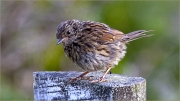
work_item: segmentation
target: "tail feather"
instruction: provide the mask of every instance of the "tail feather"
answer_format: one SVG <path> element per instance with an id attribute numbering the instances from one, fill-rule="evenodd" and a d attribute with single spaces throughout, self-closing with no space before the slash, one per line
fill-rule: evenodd
<path id="1" fill-rule="evenodd" d="M 131 32 L 125 35 L 122 39 L 122 42 L 123 40 L 126 44 L 127 43 L 140 38 L 152 36 L 153 34 L 148 35 L 144 33 L 154 31 L 152 30 L 147 31 L 145 30 L 139 30 L 137 31 Z"/>

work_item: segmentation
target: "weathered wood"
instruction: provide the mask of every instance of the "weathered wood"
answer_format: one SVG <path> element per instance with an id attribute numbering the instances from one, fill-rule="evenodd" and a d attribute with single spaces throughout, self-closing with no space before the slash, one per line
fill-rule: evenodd
<path id="1" fill-rule="evenodd" d="M 34 100 L 37 101 L 41 100 L 45 101 L 50 100 L 109 100 L 116 100 L 141 101 L 145 101 L 146 99 L 146 80 L 140 77 L 128 77 L 115 74 L 110 74 L 106 75 L 107 82 L 95 83 L 90 83 L 90 80 L 78 80 L 68 84 L 69 78 L 73 78 L 81 74 L 83 72 L 35 72 L 33 73 L 34 79 Z M 96 79 L 103 75 L 102 74 L 101 72 L 93 72 L 86 75 L 89 76 L 95 76 L 90 79 Z"/>

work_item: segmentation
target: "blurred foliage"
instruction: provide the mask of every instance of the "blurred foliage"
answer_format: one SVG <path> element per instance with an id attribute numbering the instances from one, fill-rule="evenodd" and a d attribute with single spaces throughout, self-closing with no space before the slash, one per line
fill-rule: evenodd
<path id="1" fill-rule="evenodd" d="M 83 71 L 77 67 L 65 56 L 62 45 L 56 45 L 56 40 L 55 36 L 57 25 L 62 21 L 70 19 L 91 20 L 105 23 L 111 27 L 120 30 L 125 33 L 141 29 L 150 30 L 155 30 L 148 34 L 155 34 L 151 37 L 145 38 L 134 41 L 127 45 L 128 49 L 125 57 L 116 67 L 112 69 L 113 73 L 121 74 L 131 76 L 139 76 L 144 77 L 147 81 L 147 100 L 177 100 L 179 95 L 179 1 L 77 1 L 79 0 L 73 1 L 68 0 L 60 1 L 44 1 L 1 1 L 1 74 L 1 85 L 0 90 L 1 96 L 1 100 L 33 100 L 33 80 L 32 73 L 36 71 L 65 71 L 70 70 Z"/>
<path id="2" fill-rule="evenodd" d="M 21 89 L 13 88 L 11 84 L 11 83 L 5 80 L 2 80 L 3 82 L 4 83 L 0 82 L 1 87 L 0 85 L 0 87 L 1 91 L 0 89 L 1 101 L 6 100 L 14 100 L 17 99 L 15 100 L 19 99 L 23 100 L 30 99 L 30 96 L 29 99 L 27 94 L 23 94 L 20 90 Z"/>

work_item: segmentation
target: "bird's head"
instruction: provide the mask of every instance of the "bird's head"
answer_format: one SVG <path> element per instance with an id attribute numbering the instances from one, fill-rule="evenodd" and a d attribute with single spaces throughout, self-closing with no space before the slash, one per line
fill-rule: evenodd
<path id="1" fill-rule="evenodd" d="M 75 41 L 73 40 L 77 37 L 76 36 L 78 30 L 78 26 L 80 22 L 81 21 L 75 20 L 68 20 L 63 22 L 62 22 L 58 25 L 57 29 L 56 38 L 58 39 L 57 44 L 63 43 L 66 44 L 70 42 Z"/>

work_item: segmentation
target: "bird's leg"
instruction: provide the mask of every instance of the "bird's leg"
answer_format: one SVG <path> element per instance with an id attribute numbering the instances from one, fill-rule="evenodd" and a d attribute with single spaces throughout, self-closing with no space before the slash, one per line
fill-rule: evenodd
<path id="1" fill-rule="evenodd" d="M 109 72 L 111 68 L 108 68 L 105 72 L 102 77 L 101 76 L 99 80 L 95 80 L 91 81 L 91 83 L 102 82 L 107 81 L 105 80 L 104 79 L 104 78 L 108 72 Z"/>
<path id="2" fill-rule="evenodd" d="M 106 75 L 110 70 L 112 68 L 108 68 L 105 72 L 102 77 L 101 76 L 99 81 L 101 81 L 99 82 L 103 81 L 103 80 Z"/>
<path id="3" fill-rule="evenodd" d="M 83 73 L 77 77 L 73 78 L 70 78 L 70 81 L 67 83 L 70 83 L 76 80 L 78 80 L 82 79 L 82 77 L 88 73 L 90 72 L 87 71 Z"/>

